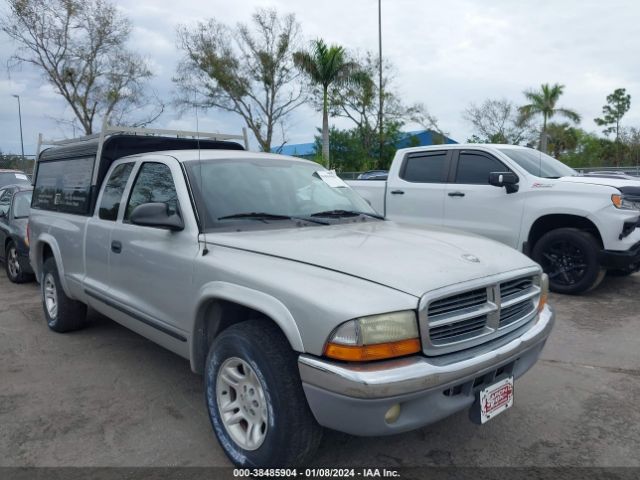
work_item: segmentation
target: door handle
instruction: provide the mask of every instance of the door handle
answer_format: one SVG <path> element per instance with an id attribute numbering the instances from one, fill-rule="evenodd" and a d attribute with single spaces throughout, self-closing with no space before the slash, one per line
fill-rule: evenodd
<path id="1" fill-rule="evenodd" d="M 405 192 L 401 190 L 395 190 L 390 192 L 393 195 L 403 195 Z"/>
<path id="2" fill-rule="evenodd" d="M 122 249 L 122 245 L 121 242 L 117 241 L 112 241 L 111 246 L 111 251 L 117 254 L 121 253 Z"/>
<path id="3" fill-rule="evenodd" d="M 449 191 L 448 196 L 453 197 L 464 197 L 465 195 L 465 193 L 458 191 L 454 192 L 450 192 Z"/>

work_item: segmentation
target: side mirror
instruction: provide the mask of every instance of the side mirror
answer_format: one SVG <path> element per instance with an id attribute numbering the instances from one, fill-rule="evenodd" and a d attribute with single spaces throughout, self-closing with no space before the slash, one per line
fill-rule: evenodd
<path id="1" fill-rule="evenodd" d="M 489 184 L 498 187 L 505 187 L 508 194 L 517 192 L 519 188 L 518 184 L 519 180 L 518 176 L 512 172 L 491 172 L 489 175 Z"/>
<path id="2" fill-rule="evenodd" d="M 177 214 L 169 215 L 167 203 L 146 203 L 138 206 L 132 211 L 130 218 L 131 223 L 137 225 L 168 229 L 172 231 L 179 231 L 184 229 L 184 223 L 181 217 Z"/>
<path id="3" fill-rule="evenodd" d="M 0 218 L 3 218 L 7 216 L 7 211 L 3 209 L 0 209 Z"/>

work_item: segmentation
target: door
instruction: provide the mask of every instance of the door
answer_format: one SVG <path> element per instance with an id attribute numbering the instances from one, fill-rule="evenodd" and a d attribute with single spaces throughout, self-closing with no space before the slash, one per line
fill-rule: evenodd
<path id="1" fill-rule="evenodd" d="M 177 198 L 189 198 L 182 171 L 176 159 L 141 162 L 128 194 L 128 199 L 120 220 L 113 226 L 110 241 L 110 296 L 120 310 L 126 312 L 137 325 L 134 329 L 144 329 L 146 335 L 176 351 L 175 348 L 164 340 L 184 342 L 188 333 L 189 317 L 196 294 L 192 287 L 193 263 L 199 251 L 198 232 L 188 201 L 182 206 Z M 130 222 L 131 212 L 139 205 L 152 202 L 165 203 L 171 213 L 178 213 L 186 223 L 183 231 L 171 231 L 163 228 L 135 225 Z M 148 327 L 156 330 L 151 332 Z"/>
<path id="2" fill-rule="evenodd" d="M 442 225 L 444 210 L 444 194 L 447 178 L 449 174 L 451 150 L 442 150 L 440 151 L 430 151 L 414 152 L 407 154 L 400 167 L 397 175 L 391 175 L 387 186 L 386 201 L 386 217 L 397 222 L 423 224 Z"/>
<path id="3" fill-rule="evenodd" d="M 517 248 L 523 209 L 523 195 L 518 192 L 508 194 L 505 188 L 492 186 L 488 182 L 490 172 L 509 172 L 509 168 L 499 160 L 486 152 L 471 150 L 458 150 L 453 161 L 453 182 L 446 185 L 444 216 L 444 225 L 450 227 L 482 235 Z"/>
<path id="4" fill-rule="evenodd" d="M 133 161 L 115 164 L 106 180 L 105 186 L 98 201 L 98 207 L 93 217 L 88 220 L 85 244 L 86 265 L 85 269 L 84 288 L 100 293 L 107 293 L 110 285 L 110 275 L 109 260 L 112 228 L 117 220 L 124 192 L 132 172 L 134 165 Z"/>

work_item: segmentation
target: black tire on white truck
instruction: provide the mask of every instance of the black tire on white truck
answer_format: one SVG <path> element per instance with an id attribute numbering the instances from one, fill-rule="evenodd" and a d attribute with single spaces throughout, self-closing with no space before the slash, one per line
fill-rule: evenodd
<path id="1" fill-rule="evenodd" d="M 574 228 L 559 228 L 550 231 L 543 235 L 535 244 L 532 253 L 532 258 L 541 265 L 543 269 L 549 276 L 549 284 L 552 291 L 565 294 L 578 294 L 586 292 L 598 286 L 606 275 L 606 270 L 599 265 L 598 253 L 601 247 L 598 241 L 591 233 Z"/>

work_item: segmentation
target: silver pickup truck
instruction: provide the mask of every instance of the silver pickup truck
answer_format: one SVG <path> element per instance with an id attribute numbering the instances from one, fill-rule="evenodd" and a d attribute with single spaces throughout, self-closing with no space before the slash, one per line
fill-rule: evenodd
<path id="1" fill-rule="evenodd" d="M 234 465 L 249 467 L 303 465 L 314 454 L 324 426 L 356 435 L 388 435 L 419 428 L 466 408 L 474 421 L 483 423 L 513 405 L 514 381 L 535 363 L 553 326 L 554 314 L 547 304 L 547 279 L 538 266 L 518 251 L 491 240 L 438 227 L 403 226 L 380 218 L 365 201 L 331 172 L 312 162 L 278 155 L 249 152 L 227 139 L 190 140 L 140 133 L 132 134 L 109 132 L 45 149 L 38 158 L 30 220 L 30 259 L 41 285 L 45 318 L 52 331 L 67 332 L 84 326 L 87 305 L 190 361 L 193 372 L 203 374 L 206 405 L 215 435 Z"/>

